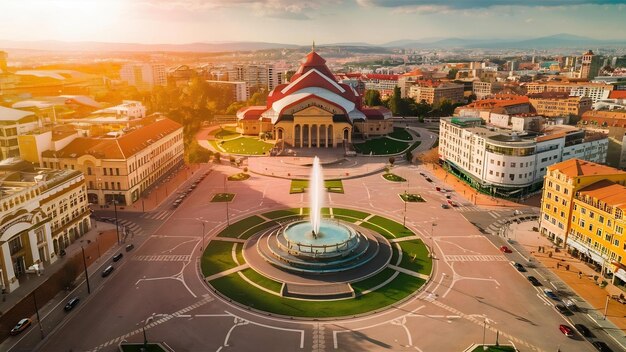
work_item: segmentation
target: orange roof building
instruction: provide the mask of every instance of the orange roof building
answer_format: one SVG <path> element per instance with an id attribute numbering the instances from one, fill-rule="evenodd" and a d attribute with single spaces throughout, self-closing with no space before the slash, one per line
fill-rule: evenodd
<path id="1" fill-rule="evenodd" d="M 183 142 L 183 126 L 167 118 L 158 118 L 152 122 L 150 118 L 148 124 L 137 126 L 132 130 L 123 134 L 113 133 L 104 137 L 82 137 L 76 138 L 59 150 L 48 150 L 41 153 L 43 166 L 60 169 L 73 169 L 82 171 L 85 175 L 90 203 L 103 205 L 109 203 L 115 199 L 119 204 L 132 204 L 148 189 L 158 180 L 183 162 L 184 147 Z"/>

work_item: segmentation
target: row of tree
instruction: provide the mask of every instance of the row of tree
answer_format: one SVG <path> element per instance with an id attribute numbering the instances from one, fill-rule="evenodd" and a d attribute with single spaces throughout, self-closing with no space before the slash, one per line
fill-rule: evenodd
<path id="1" fill-rule="evenodd" d="M 396 86 L 392 95 L 387 99 L 382 99 L 379 91 L 375 90 L 367 90 L 364 95 L 364 103 L 368 106 L 386 106 L 396 116 L 438 117 L 445 116 L 452 116 L 456 107 L 464 105 L 463 103 L 455 104 L 448 100 L 445 100 L 438 104 L 431 105 L 425 101 L 416 102 L 413 98 L 402 98 L 400 88 Z"/>

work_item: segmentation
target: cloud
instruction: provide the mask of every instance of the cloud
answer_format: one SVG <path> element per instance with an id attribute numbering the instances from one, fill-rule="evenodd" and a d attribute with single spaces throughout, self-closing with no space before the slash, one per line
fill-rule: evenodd
<path id="1" fill-rule="evenodd" d="M 518 0 L 355 0 L 358 4 L 364 7 L 378 7 L 394 9 L 395 12 L 410 13 L 416 12 L 425 13 L 446 12 L 460 10 L 477 10 L 495 7 L 512 6 L 535 7 L 560 7 L 582 5 L 614 5 L 623 6 L 626 1 L 622 0 L 526 0 L 522 2 Z"/>
<path id="2" fill-rule="evenodd" d="M 169 11 L 183 11 L 195 13 L 200 12 L 207 12 L 213 10 L 227 8 L 239 8 L 251 11 L 255 16 L 297 20 L 310 19 L 312 14 L 319 8 L 330 5 L 340 3 L 342 0 L 319 0 L 315 1 L 297 0 L 135 0 L 136 5 L 144 6 L 154 9 Z"/>

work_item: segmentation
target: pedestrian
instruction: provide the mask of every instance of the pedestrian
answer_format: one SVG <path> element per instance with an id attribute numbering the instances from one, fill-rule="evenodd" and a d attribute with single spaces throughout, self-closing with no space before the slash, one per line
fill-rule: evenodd
<path id="1" fill-rule="evenodd" d="M 580 270 L 578 274 L 579 279 L 582 279 L 582 273 Z"/>
<path id="2" fill-rule="evenodd" d="M 570 267 L 570 266 L 568 263 L 566 266 L 566 270 L 569 271 Z"/>

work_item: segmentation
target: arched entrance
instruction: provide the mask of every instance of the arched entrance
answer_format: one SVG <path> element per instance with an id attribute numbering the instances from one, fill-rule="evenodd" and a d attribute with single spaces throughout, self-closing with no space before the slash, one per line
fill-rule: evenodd
<path id="1" fill-rule="evenodd" d="M 280 128 L 278 129 L 277 130 L 277 140 L 282 140 L 283 138 L 283 130 L 284 129 Z"/>
<path id="2" fill-rule="evenodd" d="M 343 137 L 344 141 L 348 142 L 349 140 L 349 129 L 347 128 L 345 129 L 344 129 L 343 133 Z"/>

